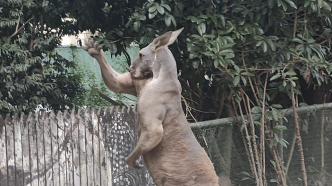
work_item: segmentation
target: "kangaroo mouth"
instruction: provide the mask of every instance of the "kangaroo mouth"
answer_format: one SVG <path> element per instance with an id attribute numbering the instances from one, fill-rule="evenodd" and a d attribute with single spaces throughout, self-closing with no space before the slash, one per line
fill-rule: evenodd
<path id="1" fill-rule="evenodd" d="M 132 78 L 135 79 L 148 79 L 153 77 L 153 72 L 149 70 L 142 72 L 136 72 L 138 71 L 134 72 L 130 72 Z"/>

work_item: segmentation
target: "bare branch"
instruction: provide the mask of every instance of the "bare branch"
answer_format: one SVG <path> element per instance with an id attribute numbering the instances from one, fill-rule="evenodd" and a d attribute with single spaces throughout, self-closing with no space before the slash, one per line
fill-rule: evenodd
<path id="1" fill-rule="evenodd" d="M 18 31 L 18 28 L 20 21 L 21 16 L 19 15 L 17 22 L 15 33 L 16 32 Z M 23 9 L 23 4 L 21 7 L 21 12 Z"/>
<path id="2" fill-rule="evenodd" d="M 258 104 L 259 107 L 260 105 L 260 103 L 258 99 L 259 95 L 259 92 L 256 92 L 253 85 L 250 77 L 248 77 L 249 83 L 253 93 L 255 99 L 257 104 Z M 242 62 L 244 66 L 246 72 L 248 72 L 248 69 L 247 69 L 244 57 L 244 53 L 242 50 L 241 54 Z"/>
<path id="3" fill-rule="evenodd" d="M 259 178 L 257 172 L 255 160 L 253 153 L 253 148 L 251 144 L 250 136 L 247 128 L 246 121 L 243 114 L 241 104 L 238 104 L 239 109 L 242 120 L 242 124 L 244 127 L 246 141 L 248 146 L 249 154 L 250 163 L 253 170 L 253 173 L 255 177 L 255 181 L 257 185 L 259 182 Z M 242 97 L 244 101 L 244 97 L 242 93 Z M 246 106 L 246 104 L 243 105 Z M 253 137 L 254 139 L 254 136 Z"/>
<path id="4" fill-rule="evenodd" d="M 128 64 L 128 67 L 132 66 L 131 65 L 131 61 L 130 56 L 126 50 L 123 50 L 123 54 L 125 55 L 127 64 Z"/>
<path id="5" fill-rule="evenodd" d="M 294 89 L 292 84 L 290 83 L 292 105 L 294 118 L 296 136 L 298 148 L 298 152 L 300 157 L 301 167 L 302 175 L 303 185 L 305 186 L 309 185 L 307 183 L 307 177 L 305 164 L 304 159 L 304 155 L 303 151 L 302 142 L 300 131 L 299 123 L 298 119 L 298 115 L 296 111 L 296 106 L 295 102 Z"/>
<path id="6" fill-rule="evenodd" d="M 29 19 L 24 23 L 23 24 L 19 29 L 15 29 L 17 30 L 9 37 L 11 38 L 15 36 L 21 29 L 23 29 L 24 26 L 32 20 L 35 18 L 33 17 L 32 17 Z M 18 28 L 18 23 L 17 26 Z M 18 21 L 19 23 L 19 20 Z"/>
<path id="7" fill-rule="evenodd" d="M 115 106 L 121 105 L 104 94 L 100 92 L 99 93 L 100 98 L 101 97 Z"/>
<path id="8" fill-rule="evenodd" d="M 263 185 L 263 181 L 262 166 L 262 162 L 260 161 L 257 144 L 256 138 L 255 127 L 252 115 L 251 114 L 252 110 L 251 112 L 250 100 L 247 94 L 246 97 L 246 102 L 248 103 L 245 103 L 245 99 L 243 104 L 247 104 L 248 112 L 248 119 L 251 127 L 252 141 L 253 148 L 255 157 L 256 159 L 257 169 L 258 181 L 258 185 Z"/>
<path id="9" fill-rule="evenodd" d="M 268 74 L 266 74 L 266 75 L 263 92 L 263 99 L 262 110 L 261 123 L 260 140 L 260 160 L 262 167 L 262 173 L 263 185 L 266 185 L 265 168 L 265 107 L 266 95 L 266 91 L 268 79 Z"/>

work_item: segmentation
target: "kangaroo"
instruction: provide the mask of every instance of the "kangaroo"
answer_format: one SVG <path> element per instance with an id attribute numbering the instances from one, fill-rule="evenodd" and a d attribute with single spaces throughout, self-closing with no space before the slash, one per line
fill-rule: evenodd
<path id="1" fill-rule="evenodd" d="M 176 62 L 172 53 L 167 47 L 175 41 L 183 29 L 168 32 L 154 39 L 152 43 L 140 50 L 138 56 L 133 62 L 128 72 L 122 74 L 115 71 L 106 61 L 103 54 L 102 46 L 90 39 L 84 48 L 88 53 L 98 61 L 102 74 L 103 79 L 107 87 L 112 91 L 118 93 L 127 93 L 138 97 L 137 110 L 137 128 L 138 142 L 134 150 L 124 159 L 130 167 L 137 168 L 141 167 L 138 162 L 139 157 L 143 156 L 144 162 L 149 172 L 157 186 L 218 186 L 218 179 L 211 161 L 204 150 L 197 141 L 193 133 L 182 109 L 181 102 L 181 86 L 178 80 Z"/>

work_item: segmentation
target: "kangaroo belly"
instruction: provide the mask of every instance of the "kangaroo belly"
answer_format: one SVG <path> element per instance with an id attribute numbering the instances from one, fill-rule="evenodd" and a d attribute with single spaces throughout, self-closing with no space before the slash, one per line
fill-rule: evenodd
<path id="1" fill-rule="evenodd" d="M 218 178 L 214 170 L 213 165 L 203 148 L 200 146 L 190 128 L 184 131 L 166 131 L 172 127 L 170 127 L 165 129 L 165 134 L 160 144 L 151 151 L 144 155 L 144 160 L 149 172 L 157 186 L 193 186 L 197 185 L 204 186 L 218 186 Z"/>

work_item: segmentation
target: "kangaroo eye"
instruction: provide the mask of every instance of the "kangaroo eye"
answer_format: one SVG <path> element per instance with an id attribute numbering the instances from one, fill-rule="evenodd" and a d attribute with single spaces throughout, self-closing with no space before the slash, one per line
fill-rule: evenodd
<path id="1" fill-rule="evenodd" d="M 140 53 L 139 52 L 139 57 L 142 58 L 144 57 L 144 55 Z"/>

